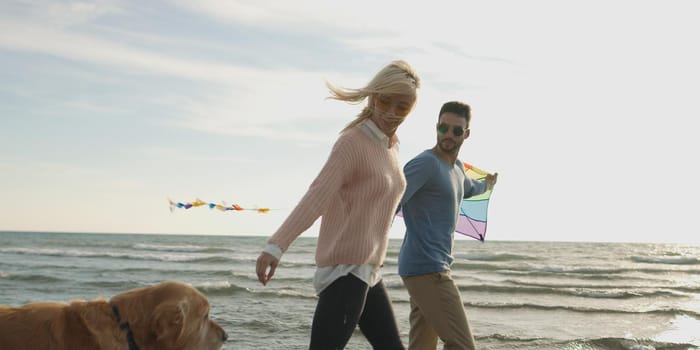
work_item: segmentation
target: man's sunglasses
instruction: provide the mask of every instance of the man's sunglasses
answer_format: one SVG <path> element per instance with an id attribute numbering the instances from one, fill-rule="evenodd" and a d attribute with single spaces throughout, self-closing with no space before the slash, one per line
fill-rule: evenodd
<path id="1" fill-rule="evenodd" d="M 437 130 L 439 134 L 444 135 L 449 131 L 449 125 L 445 124 L 440 124 L 437 126 Z M 463 135 L 465 131 L 466 130 L 459 126 L 453 126 L 452 133 L 456 136 L 461 136 Z"/>

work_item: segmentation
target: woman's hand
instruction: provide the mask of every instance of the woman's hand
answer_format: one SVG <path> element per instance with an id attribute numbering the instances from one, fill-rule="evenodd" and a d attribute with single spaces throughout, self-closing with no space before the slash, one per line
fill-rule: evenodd
<path id="1" fill-rule="evenodd" d="M 279 261 L 275 257 L 270 254 L 263 252 L 258 258 L 256 264 L 256 272 L 259 280 L 264 286 L 271 279 L 278 265 Z"/>

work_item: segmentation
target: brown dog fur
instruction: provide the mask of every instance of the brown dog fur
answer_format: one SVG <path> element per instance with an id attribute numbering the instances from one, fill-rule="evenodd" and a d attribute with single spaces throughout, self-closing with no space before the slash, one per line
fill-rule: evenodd
<path id="1" fill-rule="evenodd" d="M 140 350 L 219 350 L 227 337 L 223 329 L 209 318 L 209 304 L 205 296 L 191 286 L 178 282 L 165 282 L 153 286 L 131 290 L 113 297 L 108 302 L 104 300 L 84 301 L 74 301 L 68 304 L 62 303 L 33 303 L 18 307 L 8 307 L 0 306 L 0 349 L 27 350 L 129 350 L 126 330 L 120 328 L 111 306 L 118 308 L 122 324 L 127 322 L 134 335 L 134 339 Z"/>

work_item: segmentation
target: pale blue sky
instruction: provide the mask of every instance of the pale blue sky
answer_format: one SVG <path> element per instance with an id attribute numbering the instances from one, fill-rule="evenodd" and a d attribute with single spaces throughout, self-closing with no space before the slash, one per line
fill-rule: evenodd
<path id="1" fill-rule="evenodd" d="M 700 49 L 696 42 L 700 30 L 695 1 L 492 1 L 488 2 L 322 1 L 9 1 L 0 2 L 0 187 L 5 204 L 0 212 L 0 230 L 231 234 L 271 235 L 298 201 L 320 169 L 339 131 L 361 108 L 326 99 L 325 80 L 347 87 L 361 87 L 384 65 L 395 58 L 409 61 L 423 78 L 417 107 L 399 131 L 403 163 L 435 143 L 434 126 L 441 103 L 459 99 L 473 105 L 472 135 L 460 152 L 461 159 L 501 175 L 491 203 L 488 240 L 659 241 L 700 243 L 697 199 L 700 195 L 697 155 L 700 144 L 694 128 L 700 115 Z M 269 214 L 219 212 L 202 209 L 169 213 L 166 198 L 184 201 L 201 200 L 276 208 Z M 392 230 L 392 237 L 403 237 L 400 218 Z M 315 227 L 304 235 L 315 235 Z"/>

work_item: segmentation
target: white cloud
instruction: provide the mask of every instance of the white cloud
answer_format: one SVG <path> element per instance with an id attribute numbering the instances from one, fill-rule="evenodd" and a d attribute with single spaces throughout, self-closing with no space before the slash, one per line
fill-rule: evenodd
<path id="1" fill-rule="evenodd" d="M 97 65 L 107 65 L 123 70 L 134 69 L 147 74 L 160 74 L 189 79 L 225 83 L 241 79 L 246 80 L 262 76 L 271 79 L 269 71 L 241 68 L 236 66 L 204 61 L 182 59 L 152 51 L 131 47 L 85 34 L 72 33 L 66 30 L 33 24 L 25 24 L 19 21 L 11 20 L 2 20 L 0 24 L 0 47 L 8 50 L 44 54 Z"/>
<path id="2" fill-rule="evenodd" d="M 326 126 L 331 130 L 337 130 L 359 112 L 361 106 L 349 105 L 343 102 L 324 99 L 328 94 L 324 84 L 325 76 L 310 74 L 288 75 L 280 74 L 274 81 L 257 79 L 249 89 L 243 90 L 236 89 L 206 96 L 185 102 L 181 101 L 182 109 L 182 117 L 175 121 L 176 126 L 212 133 L 241 136 L 254 136 L 267 138 L 311 142 L 326 142 L 334 136 L 324 133 L 318 133 L 319 129 L 307 128 L 307 123 L 318 123 L 322 132 Z"/>
<path id="3" fill-rule="evenodd" d="M 183 0 L 179 0 L 175 2 L 183 8 L 193 12 L 198 13 L 226 22 L 237 22 L 253 26 L 281 29 L 290 29 L 313 32 L 321 32 L 345 30 L 353 32 L 361 31 L 368 32 L 375 30 L 384 30 L 393 23 L 402 23 L 398 15 L 385 18 L 378 14 L 386 4 L 369 1 L 358 1 L 342 4 L 330 2 L 309 1 L 305 0 L 291 2 L 278 0 L 270 1 L 240 0 L 229 1 L 223 0 L 205 0 L 194 2 Z M 382 21 L 373 21 L 381 16 Z"/>
<path id="4" fill-rule="evenodd" d="M 46 13 L 51 22 L 57 23 L 65 26 L 88 22 L 106 15 L 112 14 L 123 13 L 117 1 L 106 0 L 94 0 L 90 1 L 53 1 L 48 4 L 43 4 L 39 6 L 46 6 Z"/>
<path id="5" fill-rule="evenodd" d="M 90 22 L 101 17 L 112 14 L 119 14 L 124 12 L 120 2 L 115 0 L 102 0 L 80 1 L 67 0 L 39 1 L 35 0 L 19 1 L 8 0 L 0 4 L 0 8 L 5 16 L 10 17 L 12 16 L 25 18 L 28 21 L 56 27 L 65 27 L 78 25 L 84 23 Z"/>

